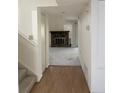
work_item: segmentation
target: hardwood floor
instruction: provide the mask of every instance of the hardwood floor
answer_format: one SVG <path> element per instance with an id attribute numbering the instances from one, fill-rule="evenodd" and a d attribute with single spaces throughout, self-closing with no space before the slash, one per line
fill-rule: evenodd
<path id="1" fill-rule="evenodd" d="M 80 66 L 49 66 L 47 70 L 44 73 L 43 77 L 40 82 L 35 84 L 30 93 L 90 93 L 88 88 L 86 82 L 85 78 Z"/>

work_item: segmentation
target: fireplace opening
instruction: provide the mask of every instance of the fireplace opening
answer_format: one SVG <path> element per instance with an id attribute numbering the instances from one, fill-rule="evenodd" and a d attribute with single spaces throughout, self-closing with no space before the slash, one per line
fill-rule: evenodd
<path id="1" fill-rule="evenodd" d="M 69 31 L 50 31 L 51 33 L 51 47 L 71 47 L 71 39 L 69 37 Z"/>

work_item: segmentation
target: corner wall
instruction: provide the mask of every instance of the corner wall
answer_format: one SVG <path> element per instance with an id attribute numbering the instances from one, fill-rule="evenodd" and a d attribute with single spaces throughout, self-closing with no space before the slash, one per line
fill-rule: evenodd
<path id="1" fill-rule="evenodd" d="M 71 32 L 70 30 L 70 35 L 72 47 L 77 47 L 78 45 L 78 24 L 77 20 L 66 20 L 65 23 L 65 25 L 71 25 L 72 27 Z"/>
<path id="2" fill-rule="evenodd" d="M 78 30 L 79 28 L 78 35 L 79 39 L 78 37 L 79 42 L 78 40 L 79 47 L 80 63 L 81 61 L 82 68 L 85 75 L 85 77 L 87 81 L 89 87 L 91 90 L 91 32 L 89 28 L 90 26 L 90 19 L 91 15 L 90 8 L 90 4 L 83 12 L 80 16 L 79 20 L 78 21 Z"/>
<path id="3" fill-rule="evenodd" d="M 91 4 L 89 4 L 88 8 L 86 8 L 80 16 L 78 23 L 79 27 L 79 46 L 80 60 L 85 76 L 86 79 L 91 93 L 105 93 L 105 22 L 105 4 L 104 0 L 91 0 Z"/>

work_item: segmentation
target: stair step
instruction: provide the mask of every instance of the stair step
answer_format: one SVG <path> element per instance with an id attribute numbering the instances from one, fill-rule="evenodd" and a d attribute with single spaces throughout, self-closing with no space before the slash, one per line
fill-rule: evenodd
<path id="1" fill-rule="evenodd" d="M 19 62 L 18 67 L 20 69 L 24 69 L 25 67 L 21 64 Z"/>
<path id="2" fill-rule="evenodd" d="M 22 81 L 19 86 L 19 93 L 29 93 L 36 81 L 36 77 L 34 76 L 26 76 Z"/>
<path id="3" fill-rule="evenodd" d="M 26 75 L 26 69 L 19 69 L 19 82 L 21 82 L 24 78 Z"/>

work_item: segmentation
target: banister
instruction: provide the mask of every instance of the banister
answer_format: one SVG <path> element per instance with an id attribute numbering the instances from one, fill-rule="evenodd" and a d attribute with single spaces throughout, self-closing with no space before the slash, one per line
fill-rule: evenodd
<path id="1" fill-rule="evenodd" d="M 20 36 L 27 41 L 33 46 L 35 47 L 38 46 L 38 42 L 37 42 L 33 40 L 29 40 L 28 36 L 26 36 L 26 35 L 19 31 L 18 34 Z"/>

